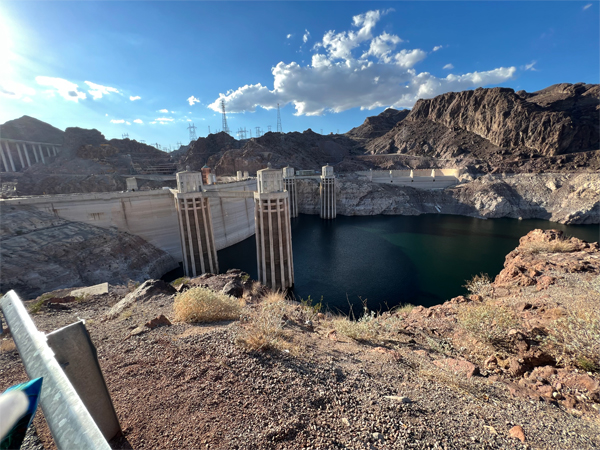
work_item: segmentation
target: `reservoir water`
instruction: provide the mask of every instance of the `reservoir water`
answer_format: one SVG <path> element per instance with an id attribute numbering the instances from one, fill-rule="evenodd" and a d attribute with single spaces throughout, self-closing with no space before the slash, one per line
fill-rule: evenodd
<path id="1" fill-rule="evenodd" d="M 539 220 L 492 219 L 486 220 L 450 215 L 394 216 L 338 216 L 335 220 L 325 221 L 314 215 L 302 215 L 292 221 L 292 236 L 295 276 L 294 296 L 299 299 L 321 300 L 330 310 L 348 312 L 350 303 L 356 313 L 362 310 L 361 298 L 373 310 L 385 310 L 399 304 L 410 303 L 417 305 L 431 306 L 467 292 L 463 287 L 466 280 L 479 273 L 487 273 L 493 278 L 502 270 L 505 256 L 518 245 L 519 238 L 536 228 L 563 230 L 566 234 L 591 242 L 599 241 L 599 225 L 570 226 Z M 257 279 L 256 240 L 252 237 L 218 252 L 219 264 L 222 273 L 231 268 L 239 268 L 250 274 L 253 279 Z"/>

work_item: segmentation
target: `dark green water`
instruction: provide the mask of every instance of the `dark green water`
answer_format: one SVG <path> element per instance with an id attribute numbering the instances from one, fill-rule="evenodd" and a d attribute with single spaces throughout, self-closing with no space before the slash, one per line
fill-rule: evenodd
<path id="1" fill-rule="evenodd" d="M 402 303 L 431 306 L 466 292 L 462 285 L 473 276 L 482 272 L 494 277 L 502 270 L 505 256 L 518 245 L 519 238 L 536 228 L 562 230 L 568 235 L 591 241 L 599 241 L 599 225 L 568 226 L 541 220 L 492 219 L 486 220 L 450 215 L 339 217 L 332 221 L 325 221 L 314 215 L 302 215 L 292 221 L 292 235 L 295 275 L 294 295 L 298 298 L 322 299 L 331 310 L 348 312 L 350 302 L 355 312 L 362 310 L 361 299 L 366 300 L 370 309 L 384 310 Z M 218 252 L 220 271 L 224 272 L 230 268 L 239 268 L 249 273 L 253 279 L 257 278 L 255 239 L 251 238 Z"/>

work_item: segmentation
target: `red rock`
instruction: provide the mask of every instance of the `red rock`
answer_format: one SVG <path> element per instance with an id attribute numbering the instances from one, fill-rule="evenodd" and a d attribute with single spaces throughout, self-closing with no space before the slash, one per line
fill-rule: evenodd
<path id="1" fill-rule="evenodd" d="M 445 358 L 447 359 L 433 361 L 435 365 L 441 368 L 445 368 L 450 370 L 457 374 L 462 374 L 469 378 L 475 375 L 479 375 L 479 368 L 472 363 L 467 361 L 450 358 Z"/>
<path id="2" fill-rule="evenodd" d="M 517 377 L 515 376 L 520 376 L 524 374 L 526 370 L 524 366 L 517 358 L 513 357 L 512 356 L 509 360 L 509 366 L 508 370 L 511 375 Z"/>
<path id="3" fill-rule="evenodd" d="M 525 442 L 526 438 L 525 437 L 524 431 L 522 427 L 518 425 L 515 426 L 509 430 L 509 434 L 510 436 L 518 439 L 522 442 Z"/>
<path id="4" fill-rule="evenodd" d="M 161 314 L 161 315 L 151 320 L 145 324 L 146 327 L 152 329 L 156 328 L 160 326 L 166 326 L 171 325 L 171 323 L 168 318 Z"/>
<path id="5" fill-rule="evenodd" d="M 548 385 L 543 385 L 538 387 L 538 391 L 540 392 L 542 396 L 549 398 L 552 398 L 552 395 L 554 391 L 554 389 L 552 386 Z"/>

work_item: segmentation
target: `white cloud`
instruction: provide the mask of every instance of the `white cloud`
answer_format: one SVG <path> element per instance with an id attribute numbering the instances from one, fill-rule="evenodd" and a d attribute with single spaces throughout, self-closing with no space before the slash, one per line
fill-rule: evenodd
<path id="1" fill-rule="evenodd" d="M 192 120 L 191 119 L 187 119 L 187 122 L 191 122 Z M 204 119 L 203 118 L 203 120 L 204 120 Z"/>
<path id="2" fill-rule="evenodd" d="M 30 97 L 26 96 L 27 97 L 23 97 L 22 100 L 23 101 L 27 103 L 33 102 L 33 101 Z"/>
<path id="3" fill-rule="evenodd" d="M 131 123 L 127 121 L 126 123 L 125 121 L 126 125 L 131 125 Z"/>
<path id="4" fill-rule="evenodd" d="M 141 99 L 141 97 L 139 96 L 131 96 L 129 97 L 130 101 L 135 101 Z"/>
<path id="5" fill-rule="evenodd" d="M 152 122 L 149 123 L 151 124 L 156 124 L 157 122 L 156 121 L 152 121 Z"/>
<path id="6" fill-rule="evenodd" d="M 172 118 L 156 118 L 155 120 L 156 122 L 165 123 L 172 122 L 175 120 Z"/>
<path id="7" fill-rule="evenodd" d="M 377 22 L 387 11 L 370 11 L 352 18 L 355 30 L 338 33 L 329 30 L 314 47 L 311 64 L 304 66 L 296 62 L 286 63 L 280 62 L 272 69 L 273 79 L 273 90 L 259 83 L 246 85 L 220 95 L 208 108 L 220 113 L 220 100 L 225 99 L 228 113 L 255 111 L 257 107 L 272 109 L 292 102 L 298 115 L 320 115 L 327 111 L 340 112 L 351 108 L 372 109 L 379 107 L 412 107 L 419 98 L 430 98 L 443 93 L 502 83 L 512 78 L 516 72 L 516 67 L 501 67 L 490 70 L 438 78 L 427 72 L 418 73 L 413 66 L 427 57 L 427 53 L 420 49 L 403 49 L 398 51 L 394 48 L 403 41 L 398 36 L 384 32 L 374 36 L 373 31 Z"/>
<path id="8" fill-rule="evenodd" d="M 109 116 L 107 112 L 105 115 L 107 118 Z"/>
<path id="9" fill-rule="evenodd" d="M 434 52 L 435 52 L 443 48 L 443 46 L 436 46 L 431 50 Z"/>
<path id="10" fill-rule="evenodd" d="M 110 122 L 116 124 L 120 124 L 125 123 L 125 120 L 121 119 L 117 120 L 118 119 L 111 119 Z"/>
<path id="11" fill-rule="evenodd" d="M 292 34 L 289 34 L 285 37 L 288 39 L 290 39 L 292 36 Z"/>
<path id="12" fill-rule="evenodd" d="M 190 106 L 192 106 L 196 103 L 198 103 L 201 101 L 194 96 L 190 96 L 187 100 Z"/>
<path id="13" fill-rule="evenodd" d="M 77 102 L 81 99 L 82 100 L 86 99 L 86 94 L 77 90 L 79 89 L 78 85 L 67 80 L 60 78 L 41 76 L 37 76 L 35 79 L 38 84 L 42 86 L 48 86 L 53 88 L 52 93 L 56 92 L 67 100 Z"/>
<path id="14" fill-rule="evenodd" d="M 90 89 L 88 91 L 94 100 L 100 99 L 103 95 L 107 95 L 111 93 L 116 93 L 120 94 L 119 90 L 115 88 L 101 85 L 87 81 L 85 81 L 85 85 L 86 83 Z"/>
<path id="15" fill-rule="evenodd" d="M 590 4 L 586 4 L 583 8 L 583 10 L 586 10 L 592 6 L 591 2 Z"/>
<path id="16" fill-rule="evenodd" d="M 529 64 L 527 64 L 521 68 L 526 71 L 536 71 L 538 70 L 534 67 L 537 62 L 538 61 L 533 61 Z"/>
<path id="17" fill-rule="evenodd" d="M 450 63 L 443 66 L 444 71 L 445 70 L 450 70 L 454 69 L 454 66 Z"/>
<path id="18" fill-rule="evenodd" d="M 143 121 L 140 119 L 136 119 L 132 122 L 139 124 L 143 124 Z"/>
<path id="19" fill-rule="evenodd" d="M 33 96 L 37 93 L 34 89 L 19 83 L 14 82 L 10 81 L 0 81 L 0 96 L 2 96 L 15 99 L 19 99 L 28 102 L 32 101 L 29 96 Z"/>
<path id="20" fill-rule="evenodd" d="M 175 114 L 175 111 L 171 111 L 170 110 L 171 114 Z"/>
<path id="21" fill-rule="evenodd" d="M 310 37 L 310 32 L 306 29 L 305 28 L 305 32 L 303 36 L 303 42 L 306 43 Z"/>
<path id="22" fill-rule="evenodd" d="M 169 110 L 165 109 L 160 109 L 162 110 L 158 110 L 158 112 L 165 113 L 169 113 Z"/>

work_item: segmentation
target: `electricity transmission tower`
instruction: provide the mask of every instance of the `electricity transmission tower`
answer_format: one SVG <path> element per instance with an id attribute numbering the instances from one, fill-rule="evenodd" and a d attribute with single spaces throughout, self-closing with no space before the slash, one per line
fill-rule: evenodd
<path id="1" fill-rule="evenodd" d="M 261 131 L 259 126 L 257 126 L 256 128 L 255 126 L 256 133 L 256 137 L 260 137 L 261 135 Z"/>
<path id="2" fill-rule="evenodd" d="M 222 127 L 224 132 L 228 134 L 231 134 L 227 123 L 226 112 L 225 107 L 225 103 L 224 99 L 221 99 L 222 119 Z"/>
<path id="3" fill-rule="evenodd" d="M 277 105 L 277 131 L 278 133 L 282 133 L 282 127 L 280 114 L 280 110 L 279 103 Z"/>
<path id="4" fill-rule="evenodd" d="M 139 142 L 143 144 L 147 143 L 146 142 L 145 140 L 140 140 Z"/>
<path id="5" fill-rule="evenodd" d="M 211 134 L 210 127 L 209 125 L 208 128 L 208 134 Z"/>
<path id="6" fill-rule="evenodd" d="M 129 138 L 129 137 L 128 133 L 124 133 L 126 134 L 122 134 L 122 139 L 124 139 Z"/>
<path id="7" fill-rule="evenodd" d="M 189 124 L 188 128 L 189 132 L 189 138 L 190 142 L 193 141 L 197 140 L 196 129 L 195 125 L 192 123 L 193 124 Z"/>
<path id="8" fill-rule="evenodd" d="M 272 125 L 268 125 L 268 132 L 271 132 L 272 127 L 270 126 Z"/>

